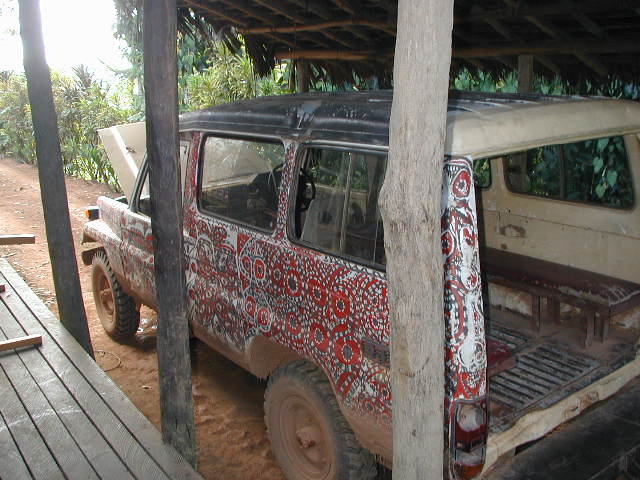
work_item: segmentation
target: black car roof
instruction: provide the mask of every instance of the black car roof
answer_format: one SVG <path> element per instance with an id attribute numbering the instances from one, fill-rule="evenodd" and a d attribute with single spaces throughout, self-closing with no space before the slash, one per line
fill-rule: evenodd
<path id="1" fill-rule="evenodd" d="M 208 109 L 185 113 L 180 116 L 180 131 L 210 131 L 224 134 L 274 138 L 294 138 L 311 141 L 321 141 L 388 146 L 389 123 L 393 93 L 388 90 L 359 92 L 325 92 L 263 97 L 221 105 Z M 472 93 L 451 91 L 449 95 L 449 113 L 475 112 L 489 108 L 505 108 L 516 103 L 528 103 L 551 102 L 568 98 L 554 96 Z"/>

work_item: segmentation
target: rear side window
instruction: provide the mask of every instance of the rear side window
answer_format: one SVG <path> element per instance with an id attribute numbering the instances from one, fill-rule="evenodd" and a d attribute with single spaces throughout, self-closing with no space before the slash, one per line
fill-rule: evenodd
<path id="1" fill-rule="evenodd" d="M 306 150 L 300 176 L 295 212 L 295 237 L 311 246 L 326 251 L 364 261 L 366 263 L 384 265 L 384 233 L 378 205 L 378 198 L 384 178 L 387 158 L 384 154 L 322 148 L 311 148 Z"/>
<path id="2" fill-rule="evenodd" d="M 251 226 L 270 231 L 275 230 L 278 206 L 278 196 L 284 159 L 284 148 L 282 144 L 257 141 L 222 138 L 209 136 L 205 139 L 202 155 L 200 179 L 199 200 L 200 209 L 204 212 L 223 217 Z"/>
<path id="3" fill-rule="evenodd" d="M 623 137 L 618 136 L 542 147 L 510 155 L 505 157 L 505 166 L 506 182 L 509 189 L 515 192 L 575 202 L 594 204 L 618 208 L 631 208 L 634 204 L 634 194 L 628 160 Z"/>

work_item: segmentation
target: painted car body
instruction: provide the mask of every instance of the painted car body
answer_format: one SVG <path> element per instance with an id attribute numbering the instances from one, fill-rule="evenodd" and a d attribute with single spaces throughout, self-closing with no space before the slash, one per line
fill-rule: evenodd
<path id="1" fill-rule="evenodd" d="M 392 96 L 388 91 L 363 94 L 317 94 L 267 98 L 227 105 L 181 116 L 181 141 L 185 144 L 183 212 L 189 323 L 198 337 L 262 379 L 282 365 L 302 357 L 320 366 L 330 381 L 342 411 L 363 445 L 389 462 L 392 457 L 391 411 L 392 407 L 389 362 L 390 321 L 388 313 L 388 287 L 383 268 L 309 246 L 292 235 L 291 226 L 302 152 L 307 148 L 317 146 L 383 153 L 388 150 L 388 126 Z M 504 137 L 488 146 L 482 139 L 489 135 L 486 112 L 498 105 L 500 115 L 518 119 L 544 117 L 540 98 L 514 97 L 483 98 L 476 95 L 461 95 L 450 100 L 447 153 L 443 166 L 442 223 L 445 323 L 444 355 L 446 376 L 445 421 L 451 436 L 456 406 L 466 402 L 485 403 L 487 358 L 480 278 L 478 236 L 472 162 L 472 157 L 514 151 L 545 139 L 544 123 L 517 137 L 518 146 L 510 145 Z M 267 140 L 283 144 L 285 157 L 273 232 L 267 232 L 202 211 L 199 196 L 204 143 L 209 136 Z M 103 247 L 122 286 L 141 302 L 155 308 L 152 235 L 150 218 L 139 211 L 138 203 L 146 172 L 142 167 L 129 206 L 103 197 L 98 202 L 102 218 L 85 224 L 85 238 L 98 242 Z M 579 110 L 588 102 L 564 99 L 569 108 Z M 563 101 L 542 99 L 547 108 L 557 108 Z M 612 120 L 626 125 L 628 120 L 612 114 Z"/>

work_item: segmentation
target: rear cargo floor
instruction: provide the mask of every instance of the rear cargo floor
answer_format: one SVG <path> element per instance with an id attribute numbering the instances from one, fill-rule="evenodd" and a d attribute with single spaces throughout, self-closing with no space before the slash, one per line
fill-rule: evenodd
<path id="1" fill-rule="evenodd" d="M 506 316 L 492 310 L 487 334 L 489 363 L 490 433 L 494 434 L 507 429 L 519 418 L 530 411 L 546 408 L 617 369 L 635 357 L 635 343 L 630 341 L 631 336 L 620 332 L 612 334 L 609 339 L 586 349 L 571 337 L 570 326 L 546 325 L 539 333 L 529 329 L 526 319 L 516 319 L 512 316 Z"/>

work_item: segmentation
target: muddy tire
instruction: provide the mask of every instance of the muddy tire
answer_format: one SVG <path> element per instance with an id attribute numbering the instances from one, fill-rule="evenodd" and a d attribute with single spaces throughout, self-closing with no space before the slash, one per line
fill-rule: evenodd
<path id="1" fill-rule="evenodd" d="M 292 480 L 368 480 L 374 478 L 377 472 L 375 459 L 373 455 L 360 446 L 353 432 L 340 411 L 333 391 L 323 372 L 316 366 L 303 360 L 280 368 L 270 377 L 265 396 L 265 421 L 273 451 L 287 479 Z"/>
<path id="2" fill-rule="evenodd" d="M 102 251 L 97 251 L 92 260 L 92 289 L 97 312 L 104 329 L 109 336 L 120 341 L 132 338 L 137 331 L 140 320 L 140 315 L 136 303 L 133 298 L 124 292 L 109 264 L 106 254 Z"/>

